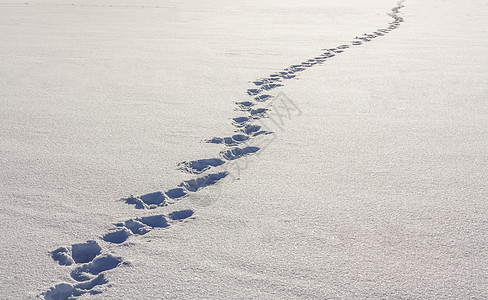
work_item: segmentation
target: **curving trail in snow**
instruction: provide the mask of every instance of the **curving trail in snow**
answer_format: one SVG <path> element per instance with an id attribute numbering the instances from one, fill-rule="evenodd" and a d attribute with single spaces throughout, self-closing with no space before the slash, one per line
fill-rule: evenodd
<path id="1" fill-rule="evenodd" d="M 126 204 L 133 205 L 137 209 L 154 209 L 172 204 L 208 186 L 214 185 L 231 174 L 232 164 L 241 159 L 262 151 L 263 147 L 257 147 L 258 139 L 274 133 L 258 123 L 260 120 L 268 118 L 273 111 L 273 102 L 280 94 L 272 95 L 273 91 L 285 85 L 287 80 L 297 79 L 301 72 L 309 68 L 320 65 L 350 49 L 372 41 L 377 38 L 382 37 L 399 27 L 404 20 L 400 15 L 400 11 L 404 6 L 402 0 L 387 14 L 394 19 L 385 28 L 381 28 L 371 33 L 357 36 L 347 44 L 340 45 L 334 48 L 324 49 L 319 55 L 288 67 L 267 77 L 254 80 L 251 87 L 246 91 L 248 99 L 240 102 L 236 102 L 237 109 L 242 115 L 233 119 L 234 132 L 226 137 L 214 137 L 206 141 L 208 143 L 221 144 L 226 147 L 216 157 L 178 163 L 178 168 L 185 173 L 199 175 L 165 191 L 158 191 L 139 196 L 132 196 L 122 199 Z M 110 249 L 103 249 L 97 241 L 92 240 L 59 248 L 49 253 L 54 261 L 66 268 L 73 281 L 69 283 L 60 283 L 40 295 L 49 300 L 73 299 L 84 294 L 97 294 L 102 292 L 99 287 L 108 283 L 104 272 L 120 267 L 129 266 L 121 257 L 116 257 L 110 254 Z M 152 216 L 130 219 L 123 222 L 115 223 L 110 231 L 99 238 L 110 245 L 115 246 L 154 230 L 167 230 L 187 220 L 194 218 L 194 211 L 190 209 L 172 212 L 167 215 L 157 214 Z"/>

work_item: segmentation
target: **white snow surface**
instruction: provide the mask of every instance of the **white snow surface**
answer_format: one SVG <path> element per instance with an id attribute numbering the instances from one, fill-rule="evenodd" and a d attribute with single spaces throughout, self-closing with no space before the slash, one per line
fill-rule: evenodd
<path id="1" fill-rule="evenodd" d="M 488 299 L 488 2 L 480 0 L 407 0 L 400 4 L 390 0 L 359 1 L 225 0 L 87 0 L 19 1 L 5 0 L 0 7 L 0 299 L 450 299 Z M 283 85 L 269 91 L 277 100 L 282 93 L 295 110 L 266 136 L 271 142 L 256 153 L 234 160 L 218 154 L 234 147 L 205 142 L 208 138 L 233 136 L 239 128 L 231 119 L 248 115 L 249 111 L 236 111 L 236 102 L 254 99 L 246 91 L 258 87 L 253 82 L 326 53 L 336 54 L 293 74 L 297 77 L 276 81 Z M 160 194 L 136 198 L 141 195 L 178 188 L 181 182 L 224 171 L 229 175 L 193 193 L 191 183 L 183 187 L 188 196 L 150 205 Z M 395 29 L 368 42 L 358 38 L 389 26 L 391 9 L 397 7 L 403 22 Z M 198 174 L 189 162 L 212 158 L 226 163 Z M 280 108 L 278 100 L 255 105 L 271 109 L 261 120 L 269 122 Z M 56 248 L 72 265 L 61 265 L 53 259 Z M 245 167 L 239 172 L 228 167 L 239 160 Z M 142 224 L 147 231 L 131 231 L 131 224 Z M 134 199 L 143 207 L 125 203 Z M 256 146 L 255 137 L 244 145 Z"/>

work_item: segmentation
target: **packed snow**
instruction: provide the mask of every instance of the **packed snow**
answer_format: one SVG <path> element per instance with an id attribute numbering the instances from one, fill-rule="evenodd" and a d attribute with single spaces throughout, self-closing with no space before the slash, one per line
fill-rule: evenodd
<path id="1" fill-rule="evenodd" d="M 488 299 L 488 18 L 488 4 L 484 1 L 351 0 L 339 1 L 133 0 L 65 0 L 24 2 L 15 0 L 0 3 L 1 172 L 0 299 Z"/>

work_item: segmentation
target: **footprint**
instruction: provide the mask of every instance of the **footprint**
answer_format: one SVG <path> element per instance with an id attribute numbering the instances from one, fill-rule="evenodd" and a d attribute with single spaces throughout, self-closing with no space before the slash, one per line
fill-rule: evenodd
<path id="1" fill-rule="evenodd" d="M 142 217 L 128 220 L 124 222 L 115 224 L 116 228 L 112 231 L 119 231 L 121 230 L 130 231 L 127 237 L 128 238 L 131 234 L 136 235 L 144 235 L 150 231 L 155 228 L 165 228 L 171 226 L 164 215 L 153 215 L 155 216 Z"/>
<path id="2" fill-rule="evenodd" d="M 144 202 L 140 199 L 136 197 L 132 196 L 131 196 L 127 198 L 122 198 L 122 200 L 124 200 L 126 204 L 133 205 L 134 205 L 136 209 L 144 209 L 146 206 Z"/>
<path id="3" fill-rule="evenodd" d="M 71 271 L 71 277 L 80 283 L 74 286 L 67 283 L 62 283 L 50 288 L 49 290 L 42 294 L 45 299 L 71 299 L 82 295 L 86 293 L 95 294 L 100 292 L 94 289 L 94 287 L 108 283 L 102 272 L 112 269 L 118 266 L 122 263 L 122 259 L 108 254 L 101 254 L 101 248 L 97 242 L 90 240 L 84 243 L 74 244 L 70 247 L 61 247 L 51 252 L 53 259 L 61 265 L 68 265 L 75 263 L 80 265 Z M 70 262 L 69 264 L 65 262 Z"/>
<path id="4" fill-rule="evenodd" d="M 75 288 L 70 284 L 66 283 L 61 283 L 51 288 L 46 292 L 43 295 L 46 300 L 68 300 L 72 295 L 73 297 Z"/>
<path id="5" fill-rule="evenodd" d="M 77 284 L 78 285 L 73 286 L 67 283 L 62 283 L 57 285 L 49 290 L 43 295 L 46 300 L 66 300 L 73 299 L 87 293 L 93 295 L 101 293 L 101 291 L 94 290 L 95 286 L 102 285 L 108 283 L 108 282 L 102 273 L 98 276 L 90 281 Z"/>
<path id="6" fill-rule="evenodd" d="M 155 215 L 153 216 L 143 217 L 135 219 L 135 220 L 148 226 L 154 228 L 164 228 L 169 226 L 169 224 L 165 216 L 163 215 Z"/>
<path id="7" fill-rule="evenodd" d="M 314 65 L 316 64 L 314 63 L 303 62 L 301 65 L 304 67 L 308 68 L 313 66 Z"/>
<path id="8" fill-rule="evenodd" d="M 151 228 L 139 221 L 134 219 L 129 219 L 131 220 L 128 220 L 123 223 L 116 224 L 115 226 L 120 227 L 124 227 L 130 230 L 133 234 L 138 235 L 143 235 L 149 232 L 153 228 Z"/>
<path id="9" fill-rule="evenodd" d="M 284 79 L 292 79 L 296 77 L 296 75 L 290 74 L 286 75 L 282 75 L 281 77 Z"/>
<path id="10" fill-rule="evenodd" d="M 88 241 L 84 243 L 74 244 L 72 246 L 72 257 L 75 263 L 86 263 L 92 261 L 95 257 L 101 253 L 101 248 L 98 243 L 92 240 Z"/>
<path id="11" fill-rule="evenodd" d="M 102 238 L 104 241 L 117 244 L 120 244 L 126 241 L 132 234 L 130 230 L 123 228 L 125 229 L 114 230 L 104 235 Z"/>
<path id="12" fill-rule="evenodd" d="M 215 184 L 228 175 L 228 173 L 226 172 L 220 172 L 218 173 L 217 173 L 206 175 L 202 177 L 189 180 L 181 183 L 180 186 L 185 188 L 186 189 L 191 192 L 196 192 L 201 189 L 211 185 Z"/>
<path id="13" fill-rule="evenodd" d="M 259 102 L 263 102 L 268 100 L 272 98 L 273 96 L 265 94 L 264 95 L 260 95 L 254 98 L 255 100 Z"/>
<path id="14" fill-rule="evenodd" d="M 250 115 L 255 118 L 260 118 L 264 116 L 269 109 L 263 108 L 259 108 L 257 109 L 253 109 L 250 111 Z"/>
<path id="15" fill-rule="evenodd" d="M 245 132 L 253 137 L 254 137 L 265 134 L 265 135 L 270 134 L 272 134 L 273 133 L 265 130 L 261 130 L 261 126 L 255 125 L 248 125 L 244 129 L 240 129 L 244 132 Z"/>
<path id="16" fill-rule="evenodd" d="M 207 143 L 220 144 L 224 144 L 229 145 L 235 143 L 235 141 L 230 137 L 226 137 L 222 138 L 218 137 L 213 137 L 212 139 L 206 140 Z"/>
<path id="17" fill-rule="evenodd" d="M 252 96 L 257 95 L 260 93 L 260 89 L 248 89 L 247 91 L 248 95 Z"/>
<path id="18" fill-rule="evenodd" d="M 183 188 L 173 188 L 175 189 L 171 189 L 164 193 L 171 199 L 179 199 L 184 197 L 188 194 L 187 193 Z"/>
<path id="19" fill-rule="evenodd" d="M 248 136 L 241 134 L 237 134 L 232 136 L 232 139 L 237 142 L 243 142 L 248 140 L 249 138 Z"/>
<path id="20" fill-rule="evenodd" d="M 180 221 L 188 218 L 194 215 L 194 211 L 192 210 L 187 209 L 187 210 L 176 211 L 169 214 L 168 217 L 172 220 L 176 221 Z"/>
<path id="21" fill-rule="evenodd" d="M 243 127 L 245 128 L 239 129 L 243 132 L 248 135 L 252 135 L 260 131 L 261 131 L 261 126 L 257 125 L 250 124 Z"/>
<path id="22" fill-rule="evenodd" d="M 164 206 L 167 204 L 165 195 L 161 192 L 154 192 L 137 197 L 131 196 L 127 198 L 123 198 L 122 200 L 124 200 L 127 204 L 134 205 L 136 209 L 143 209 L 149 206 L 157 207 L 158 206 Z"/>
<path id="23" fill-rule="evenodd" d="M 68 266 L 73 264 L 74 262 L 70 255 L 70 251 L 68 248 L 64 247 L 61 247 L 51 252 L 51 256 L 53 259 L 53 260 L 57 261 L 59 265 L 63 265 Z"/>
<path id="24" fill-rule="evenodd" d="M 255 104 L 249 101 L 244 101 L 240 102 L 236 102 L 236 103 L 238 106 L 239 110 L 243 111 L 247 111 L 251 109 L 251 107 L 255 105 Z"/>
<path id="25" fill-rule="evenodd" d="M 293 73 L 300 72 L 306 70 L 306 68 L 305 68 L 301 65 L 291 65 L 293 66 L 289 67 L 289 70 L 293 71 Z"/>
<path id="26" fill-rule="evenodd" d="M 209 143 L 220 144 L 224 144 L 228 146 L 235 146 L 239 144 L 248 140 L 249 138 L 249 136 L 241 134 L 237 134 L 230 137 L 225 137 L 223 138 L 215 137 L 209 140 L 206 141 Z"/>
<path id="27" fill-rule="evenodd" d="M 71 273 L 71 277 L 77 281 L 86 281 L 94 279 L 96 275 L 100 274 L 102 272 L 113 269 L 117 267 L 122 263 L 122 259 L 120 257 L 116 257 L 109 254 L 105 254 L 97 257 L 90 262 L 74 269 Z"/>
<path id="28" fill-rule="evenodd" d="M 118 232 L 123 231 L 127 232 L 124 234 L 125 240 L 120 242 L 122 240 L 117 240 L 113 243 L 119 244 L 124 242 L 129 237 L 132 235 L 144 235 L 149 232 L 155 228 L 166 228 L 170 226 L 170 223 L 165 215 L 156 215 L 150 216 L 137 218 L 128 220 L 124 222 L 114 224 L 117 227 L 110 232 Z M 188 209 L 184 210 L 171 212 L 168 216 L 172 221 L 185 219 L 193 215 L 195 211 Z"/>
<path id="29" fill-rule="evenodd" d="M 282 84 L 274 83 L 266 83 L 268 84 L 264 84 L 260 87 L 264 90 L 271 90 L 276 88 L 279 87 L 283 86 Z"/>
<path id="30" fill-rule="evenodd" d="M 167 191 L 166 197 L 173 199 L 179 199 L 187 196 L 188 192 L 195 192 L 198 190 L 207 186 L 215 184 L 223 178 L 227 176 L 227 172 L 218 172 L 220 173 L 210 174 L 199 178 L 193 179 L 180 183 L 178 187 Z M 136 205 L 136 209 L 154 209 L 158 207 L 154 205 L 147 205 L 138 197 L 132 196 L 126 199 L 122 199 L 127 203 L 131 204 L 133 199 L 140 201 L 141 205 Z M 62 252 L 64 251 L 60 250 L 56 253 L 57 257 L 63 257 Z M 132 231 L 130 227 L 120 223 L 116 226 L 121 227 L 126 227 Z M 59 259 L 64 262 L 63 258 Z M 141 218 L 136 220 L 141 221 Z"/>
<path id="31" fill-rule="evenodd" d="M 240 148 L 236 148 L 222 152 L 221 151 L 221 156 L 226 159 L 229 160 L 233 160 L 238 159 L 245 156 L 256 153 L 261 149 L 258 147 L 249 146 L 249 147 Z"/>
<path id="32" fill-rule="evenodd" d="M 70 247 L 61 247 L 51 252 L 51 256 L 58 264 L 67 266 L 76 263 L 86 263 L 92 260 L 101 253 L 101 248 L 97 242 L 92 240 L 86 241 L 88 242 L 78 244 L 74 244 Z"/>
<path id="33" fill-rule="evenodd" d="M 233 125 L 237 127 L 243 127 L 249 120 L 249 118 L 247 117 L 236 117 L 238 118 L 233 118 Z"/>
<path id="34" fill-rule="evenodd" d="M 82 293 L 86 293 L 87 290 L 88 292 L 89 290 L 91 294 L 100 293 L 102 292 L 92 291 L 91 290 L 97 286 L 109 283 L 107 279 L 106 279 L 104 274 L 99 274 L 99 275 L 91 280 L 84 282 L 75 285 L 75 291 L 80 292 L 82 292 L 78 290 L 84 290 L 85 292 Z M 76 295 L 75 293 L 77 292 L 73 293 Z"/>
<path id="35" fill-rule="evenodd" d="M 271 74 L 269 78 L 259 79 L 253 82 L 256 86 L 261 86 L 269 84 L 271 84 L 276 81 L 279 81 L 280 79 L 280 75 L 276 74 Z"/>
<path id="36" fill-rule="evenodd" d="M 200 174 L 210 169 L 210 168 L 219 166 L 225 163 L 222 159 L 216 158 L 212 158 L 208 159 L 203 159 L 192 161 L 186 162 L 182 162 L 178 164 L 180 170 L 184 171 L 191 174 Z"/>
<path id="37" fill-rule="evenodd" d="M 156 205 L 161 206 L 164 204 L 165 204 L 166 199 L 165 195 L 161 192 L 155 192 L 147 194 L 146 194 L 139 197 L 145 204 L 150 205 Z"/>

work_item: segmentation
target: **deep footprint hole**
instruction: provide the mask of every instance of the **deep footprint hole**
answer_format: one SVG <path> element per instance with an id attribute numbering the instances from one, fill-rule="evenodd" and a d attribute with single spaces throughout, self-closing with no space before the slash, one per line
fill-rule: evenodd
<path id="1" fill-rule="evenodd" d="M 194 214 L 194 211 L 189 209 L 186 210 L 176 211 L 169 214 L 168 216 L 173 220 L 182 220 L 186 219 L 190 217 Z"/>
<path id="2" fill-rule="evenodd" d="M 85 243 L 76 244 L 72 245 L 72 256 L 73 260 L 77 263 L 87 263 L 91 261 L 101 252 L 101 248 L 96 241 L 88 241 Z"/>

